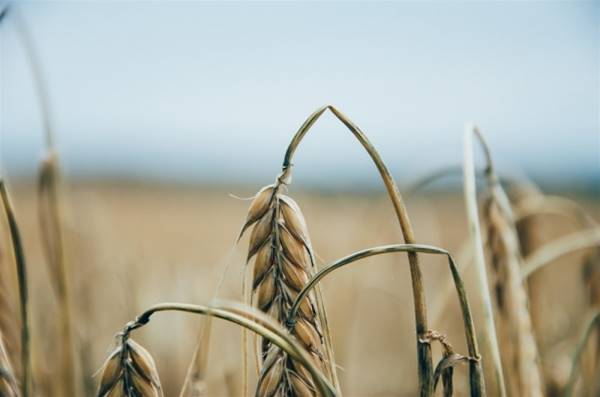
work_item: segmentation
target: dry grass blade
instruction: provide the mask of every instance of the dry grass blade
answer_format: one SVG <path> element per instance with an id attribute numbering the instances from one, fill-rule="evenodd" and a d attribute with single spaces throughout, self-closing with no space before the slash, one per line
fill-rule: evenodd
<path id="1" fill-rule="evenodd" d="M 543 385 L 538 353 L 528 306 L 528 297 L 520 276 L 521 265 L 522 261 L 512 215 L 508 213 L 507 206 L 502 204 L 501 198 L 496 195 L 495 191 L 484 206 L 484 214 L 488 230 L 488 245 L 491 256 L 491 263 L 493 272 L 495 302 L 498 312 L 497 325 L 506 382 L 509 395 L 530 396 L 543 396 Z"/>
<path id="2" fill-rule="evenodd" d="M 100 384 L 97 395 L 99 397 L 162 397 L 163 394 L 155 363 L 148 351 L 138 344 L 126 336 L 123 336 L 118 346 L 111 354 L 103 366 L 100 377 Z"/>
<path id="3" fill-rule="evenodd" d="M 20 359 L 21 365 L 21 393 L 23 397 L 29 397 L 31 381 L 31 365 L 29 315 L 28 308 L 28 296 L 27 269 L 24 252 L 19 229 L 11 202 L 5 185 L 4 180 L 0 179 L 0 196 L 2 207 L 2 212 L 6 219 L 9 226 L 12 248 L 16 266 L 19 290 L 19 298 L 21 321 L 21 355 Z"/>
<path id="4" fill-rule="evenodd" d="M 5 348 L 4 343 L 1 331 L 0 333 L 0 396 L 5 397 L 16 397 L 20 396 L 15 375 L 7 352 Z"/>
<path id="5" fill-rule="evenodd" d="M 252 289 L 256 306 L 282 324 L 286 324 L 290 318 L 286 316 L 296 295 L 303 287 L 313 273 L 314 263 L 307 227 L 302 214 L 295 201 L 281 192 L 283 188 L 283 174 L 274 185 L 267 186 L 259 191 L 250 206 L 246 222 L 243 227 L 240 236 L 248 229 L 252 227 L 249 245 L 248 260 L 254 259 L 252 282 Z M 273 347 L 269 340 L 264 340 L 261 349 L 261 356 L 263 367 L 260 373 L 257 395 L 269 397 L 277 393 L 301 395 L 305 393 L 316 396 L 316 388 L 306 370 L 292 360 L 283 350 Z M 300 318 L 292 331 L 300 343 L 311 355 L 315 363 L 321 368 L 326 368 L 325 363 L 329 361 L 325 347 L 321 323 L 318 314 L 314 295 L 309 295 L 303 302 Z"/>

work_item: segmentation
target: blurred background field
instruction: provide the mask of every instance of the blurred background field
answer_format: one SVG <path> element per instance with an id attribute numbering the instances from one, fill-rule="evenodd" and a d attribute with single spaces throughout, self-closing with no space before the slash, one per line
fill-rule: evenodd
<path id="1" fill-rule="evenodd" d="M 234 243 L 249 204 L 229 195 L 250 196 L 254 193 L 248 186 L 213 189 L 102 183 L 75 183 L 66 185 L 69 260 L 73 273 L 77 312 L 77 330 L 83 343 L 80 353 L 87 373 L 86 382 L 93 391 L 98 380 L 89 378 L 101 365 L 113 345 L 113 338 L 123 325 L 149 306 L 162 301 L 207 302 L 213 295 L 217 281 L 227 262 L 229 269 L 220 298 L 241 299 L 241 275 L 247 243 L 246 238 L 236 247 Z M 351 265 L 323 282 L 343 388 L 348 396 L 413 396 L 417 383 L 414 346 L 412 296 L 406 255 L 394 254 Z M 303 208 L 320 265 L 363 248 L 402 241 L 388 198 L 379 193 L 363 194 L 333 193 L 321 194 L 292 186 L 291 193 Z M 568 372 L 570 355 L 582 324 L 587 291 L 582 287 L 581 253 L 567 256 L 543 271 L 543 307 L 547 309 L 543 321 L 547 328 L 541 341 L 542 353 L 552 357 L 551 366 L 564 377 Z M 56 306 L 42 255 L 38 233 L 35 191 L 32 186 L 15 184 L 14 198 L 23 229 L 32 280 L 33 333 L 37 354 L 53 353 L 53 317 Z M 167 395 L 177 395 L 194 346 L 200 320 L 182 314 L 163 314 L 137 336 L 155 357 Z M 459 192 L 429 192 L 409 198 L 407 203 L 419 242 L 445 247 L 458 258 L 467 236 L 463 202 Z M 239 395 L 241 386 L 241 340 L 239 329 L 217 320 L 211 344 L 208 395 Z M 422 257 L 430 314 L 439 308 L 441 290 L 449 276 L 445 259 L 433 257 Z M 430 327 L 447 334 L 458 351 L 465 352 L 460 315 L 455 295 L 451 295 L 449 305 Z M 549 240 L 578 228 L 562 218 L 549 216 L 541 220 L 542 235 Z M 600 204 L 596 197 L 579 195 L 577 199 L 598 219 L 600 215 Z M 459 367 L 456 388 L 463 396 L 467 386 L 466 368 Z M 464 275 L 474 309 L 478 308 L 473 290 L 476 277 L 470 272 Z"/>

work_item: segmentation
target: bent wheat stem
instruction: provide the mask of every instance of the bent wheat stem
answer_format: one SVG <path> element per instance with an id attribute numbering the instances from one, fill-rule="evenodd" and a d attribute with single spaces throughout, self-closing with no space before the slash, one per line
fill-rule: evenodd
<path id="1" fill-rule="evenodd" d="M 332 105 L 327 105 L 318 109 L 310 115 L 295 134 L 286 151 L 282 167 L 282 174 L 290 178 L 293 156 L 300 142 L 312 126 L 327 109 L 349 129 L 370 156 L 378 170 L 385 185 L 396 214 L 406 244 L 415 244 L 414 234 L 407 211 L 398 188 L 394 180 L 378 152 L 360 128 Z M 427 320 L 427 312 L 423 282 L 417 252 L 408 252 L 412 284 L 414 304 L 419 378 L 420 397 L 430 397 L 433 393 L 433 368 L 430 345 L 419 342 L 428 329 Z"/>

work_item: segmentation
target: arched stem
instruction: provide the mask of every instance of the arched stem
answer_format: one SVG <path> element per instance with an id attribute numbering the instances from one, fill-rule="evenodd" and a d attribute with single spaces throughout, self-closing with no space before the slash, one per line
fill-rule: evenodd
<path id="1" fill-rule="evenodd" d="M 470 356 L 476 358 L 480 357 L 471 311 L 463 281 L 458 271 L 455 261 L 448 251 L 433 246 L 418 244 L 396 244 L 370 248 L 359 251 L 340 259 L 333 263 L 323 268 L 309 280 L 305 286 L 298 294 L 289 312 L 288 318 L 292 320 L 287 326 L 293 328 L 293 324 L 302 301 L 313 288 L 326 276 L 336 270 L 347 265 L 372 256 L 401 252 L 423 253 L 427 254 L 442 255 L 446 256 L 448 260 L 449 266 L 456 289 L 460 305 L 464 323 L 466 343 Z M 485 396 L 485 388 L 483 376 L 480 363 L 477 361 L 472 361 L 470 374 L 471 396 Z"/>
<path id="2" fill-rule="evenodd" d="M 295 342 L 291 335 L 269 317 L 264 314 L 236 303 L 216 302 L 208 306 L 179 303 L 162 303 L 154 306 L 145 311 L 132 322 L 128 323 L 123 332 L 125 339 L 134 330 L 147 324 L 154 313 L 168 311 L 178 311 L 198 314 L 215 317 L 236 324 L 256 333 L 269 340 L 287 353 L 296 360 L 300 361 L 310 373 L 322 397 L 336 397 L 336 391 L 323 374 L 317 369 L 304 349 Z"/>
<path id="3" fill-rule="evenodd" d="M 375 148 L 359 127 L 332 105 L 327 105 L 318 109 L 308 117 L 293 137 L 286 151 L 282 167 L 282 175 L 289 181 L 294 153 L 305 135 L 324 112 L 328 110 L 349 129 L 370 156 L 378 170 L 385 185 L 401 228 L 405 243 L 410 244 L 415 244 L 414 233 L 405 206 L 398 188 L 388 169 Z M 431 347 L 427 344 L 420 343 L 421 339 L 428 330 L 426 303 L 421 270 L 416 252 L 408 252 L 411 276 L 414 303 L 419 375 L 421 397 L 430 397 L 433 393 L 433 367 L 431 353 Z"/>

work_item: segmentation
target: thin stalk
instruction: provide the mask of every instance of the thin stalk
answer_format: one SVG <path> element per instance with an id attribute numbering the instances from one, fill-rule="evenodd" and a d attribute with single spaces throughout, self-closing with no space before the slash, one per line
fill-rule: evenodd
<path id="1" fill-rule="evenodd" d="M 282 174 L 289 179 L 293 156 L 299 144 L 310 128 L 326 110 L 330 110 L 332 114 L 348 128 L 367 152 L 375 164 L 385 185 L 399 222 L 405 243 L 410 244 L 415 243 L 414 233 L 400 192 L 392 176 L 375 148 L 363 132 L 350 120 L 337 109 L 329 104 L 316 110 L 303 124 L 293 137 L 287 149 L 282 166 Z M 420 397 L 430 397 L 433 393 L 433 376 L 434 370 L 432 362 L 431 347 L 428 343 L 421 343 L 428 329 L 427 320 L 427 312 L 423 282 L 417 254 L 413 252 L 408 252 L 408 257 L 410 268 L 414 303 L 420 391 Z"/>
<path id="2" fill-rule="evenodd" d="M 587 323 L 579 340 L 573 356 L 571 370 L 569 378 L 562 395 L 564 397 L 572 397 L 577 378 L 580 371 L 580 364 L 581 356 L 586 346 L 592 332 L 595 327 L 600 327 L 600 311 L 595 312 Z"/>
<path id="3" fill-rule="evenodd" d="M 20 234 L 12 205 L 5 185 L 4 180 L 0 179 L 0 193 L 4 215 L 9 223 L 10 235 L 13 248 L 17 271 L 19 289 L 19 293 L 21 320 L 21 363 L 22 369 L 21 392 L 23 397 L 29 397 L 31 381 L 30 350 L 30 341 L 28 305 L 28 288 L 25 256 Z"/>
<path id="4" fill-rule="evenodd" d="M 473 135 L 477 135 L 481 141 L 487 161 L 486 174 L 493 175 L 493 167 L 490 154 L 479 131 L 473 125 L 467 124 L 464 133 L 463 171 L 464 175 L 464 192 L 469 228 L 469 233 L 474 251 L 474 258 L 477 272 L 480 298 L 483 303 L 484 321 L 484 331 L 491 356 L 498 390 L 497 395 L 506 397 L 506 391 L 498 342 L 495 326 L 492 302 L 489 287 L 480 227 L 475 180 L 475 173 Z"/>
<path id="5" fill-rule="evenodd" d="M 293 304 L 290 309 L 288 317 L 292 322 L 295 320 L 300 304 L 305 297 L 325 276 L 342 267 L 365 258 L 378 255 L 401 252 L 416 252 L 428 254 L 443 255 L 447 257 L 450 269 L 458 297 L 460 305 L 464 323 L 466 343 L 469 353 L 476 360 L 471 360 L 470 374 L 471 396 L 476 397 L 485 396 L 485 384 L 479 360 L 480 356 L 471 311 L 463 281 L 460 275 L 455 262 L 453 258 L 448 251 L 433 246 L 418 244 L 396 244 L 371 248 L 359 251 L 340 259 L 333 263 L 323 268 L 309 280 L 305 286 L 298 294 Z M 293 323 L 287 325 L 293 328 Z"/>
<path id="6" fill-rule="evenodd" d="M 337 395 L 335 389 L 321 372 L 317 369 L 306 351 L 295 342 L 292 336 L 279 325 L 265 315 L 249 308 L 242 309 L 240 305 L 232 304 L 228 308 L 226 303 L 217 303 L 209 306 L 178 303 L 164 303 L 153 306 L 144 312 L 132 322 L 127 324 L 124 331 L 125 338 L 132 331 L 147 324 L 154 313 L 166 311 L 179 311 L 216 317 L 236 324 L 256 333 L 269 340 L 287 353 L 294 359 L 299 361 L 310 373 L 319 391 L 323 397 L 333 397 Z"/>
<path id="7" fill-rule="evenodd" d="M 542 268 L 556 259 L 571 252 L 591 247 L 600 246 L 600 228 L 597 227 L 574 233 L 558 239 L 553 242 L 547 244 L 537 250 L 525 259 L 525 263 L 522 269 L 521 276 L 524 281 L 535 272 Z"/>

